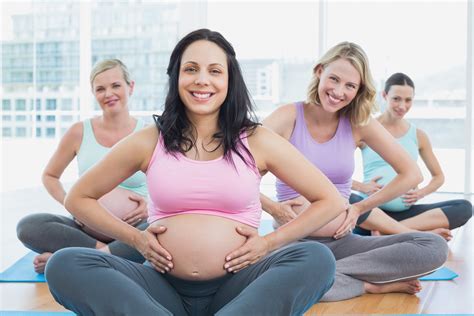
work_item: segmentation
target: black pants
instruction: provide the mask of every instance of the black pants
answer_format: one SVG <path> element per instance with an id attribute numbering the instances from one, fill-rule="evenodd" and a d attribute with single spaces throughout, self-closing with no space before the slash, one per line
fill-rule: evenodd
<path id="1" fill-rule="evenodd" d="M 473 214 L 473 209 L 472 205 L 469 201 L 461 199 L 451 200 L 437 203 L 427 204 L 418 204 L 412 205 L 409 209 L 399 212 L 392 212 L 381 209 L 389 216 L 398 221 L 402 221 L 406 219 L 411 218 L 436 208 L 440 208 L 447 218 L 449 223 L 449 229 L 457 228 L 467 223 Z M 357 226 L 353 232 L 362 235 L 370 235 L 370 231 L 369 231 Z M 357 194 L 351 194 L 349 201 L 352 204 L 364 199 Z M 370 210 L 359 217 L 357 224 L 359 225 L 365 221 L 371 212 Z"/>

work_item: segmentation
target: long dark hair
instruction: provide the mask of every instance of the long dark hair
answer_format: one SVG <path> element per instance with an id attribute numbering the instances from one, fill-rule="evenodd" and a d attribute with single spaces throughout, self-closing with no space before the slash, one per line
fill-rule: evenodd
<path id="1" fill-rule="evenodd" d="M 414 83 L 411 78 L 407 75 L 403 73 L 396 73 L 392 75 L 386 80 L 384 89 L 385 93 L 388 93 L 392 85 L 398 85 L 402 86 L 407 85 L 413 88 L 413 91 L 415 88 Z"/>
<path id="2" fill-rule="evenodd" d="M 246 164 L 250 163 L 239 153 L 238 148 L 243 149 L 250 155 L 239 136 L 244 130 L 250 136 L 258 125 L 250 95 L 243 78 L 233 47 L 220 33 L 206 29 L 199 29 L 188 34 L 177 43 L 171 55 L 167 71 L 169 77 L 168 84 L 168 91 L 163 112 L 160 117 L 154 116 L 155 122 L 163 137 L 165 150 L 172 154 L 180 153 L 184 154 L 195 146 L 196 141 L 192 132 L 194 127 L 185 113 L 185 107 L 179 95 L 178 86 L 179 74 L 182 55 L 188 46 L 197 40 L 206 40 L 214 43 L 226 52 L 228 68 L 228 90 L 227 95 L 219 111 L 218 120 L 219 131 L 213 135 L 213 139 L 219 139 L 220 145 L 215 150 L 223 145 L 224 158 L 228 161 L 233 163 L 231 154 L 233 150 Z"/>

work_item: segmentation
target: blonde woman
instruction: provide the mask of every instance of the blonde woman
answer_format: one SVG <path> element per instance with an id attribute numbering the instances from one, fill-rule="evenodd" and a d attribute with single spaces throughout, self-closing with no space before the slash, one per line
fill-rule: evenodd
<path id="1" fill-rule="evenodd" d="M 419 291 L 421 287 L 417 277 L 440 267 L 447 258 L 447 246 L 445 241 L 435 234 L 414 232 L 391 236 L 375 237 L 364 237 L 350 233 L 360 215 L 385 202 L 403 193 L 421 181 L 421 174 L 414 162 L 379 123 L 370 117 L 375 101 L 375 92 L 366 55 L 357 44 L 343 42 L 330 49 L 315 66 L 306 101 L 283 105 L 264 120 L 264 125 L 291 142 L 301 153 L 324 173 L 335 185 L 344 199 L 349 200 L 354 166 L 354 152 L 360 142 L 368 144 L 376 151 L 397 171 L 397 175 L 382 189 L 368 198 L 350 205 L 347 211 L 310 235 L 306 240 L 321 242 L 330 248 L 336 257 L 336 276 L 334 285 L 321 300 L 332 301 L 347 299 L 366 293 L 404 292 L 413 294 Z M 277 219 L 281 224 L 294 218 L 307 207 L 308 201 L 279 178 L 276 183 L 278 204 L 262 196 L 263 208 Z M 384 222 L 391 219 L 382 214 Z"/>
<path id="2" fill-rule="evenodd" d="M 130 77 L 127 67 L 118 59 L 109 59 L 98 62 L 91 71 L 90 82 L 92 91 L 102 111 L 102 115 L 76 123 L 66 132 L 44 170 L 42 178 L 44 186 L 54 199 L 63 205 L 66 194 L 60 179 L 63 172 L 73 159 L 77 158 L 79 177 L 104 157 L 116 143 L 144 126 L 144 122 L 130 116 L 128 104 L 134 89 L 134 82 Z M 33 260 L 35 272 L 43 273 L 46 264 L 53 253 L 60 249 L 75 246 L 99 249 L 136 262 L 141 262 L 145 260 L 139 252 L 125 244 L 88 227 L 70 217 L 45 213 L 28 215 L 17 224 L 17 236 L 25 246 L 40 254 Z M 100 202 L 110 212 L 128 224 L 137 227 L 142 230 L 146 228 L 147 211 L 146 204 L 147 191 L 145 175 L 141 172 L 137 172 L 103 197 Z"/>

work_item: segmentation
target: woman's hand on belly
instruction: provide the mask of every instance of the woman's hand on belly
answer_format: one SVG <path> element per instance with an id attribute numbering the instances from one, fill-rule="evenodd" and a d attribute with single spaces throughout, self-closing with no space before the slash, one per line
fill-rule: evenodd
<path id="1" fill-rule="evenodd" d="M 132 192 L 128 198 L 132 201 L 136 202 L 138 204 L 136 208 L 122 218 L 123 221 L 133 226 L 142 221 L 148 218 L 147 203 L 146 199 L 138 194 L 133 194 Z"/>
<path id="2" fill-rule="evenodd" d="M 271 215 L 276 221 L 279 225 L 283 225 L 291 221 L 297 217 L 297 215 L 293 209 L 293 207 L 302 206 L 304 202 L 294 199 L 289 199 L 291 200 L 286 200 L 278 203 L 278 208 L 277 208 L 273 211 Z"/>
<path id="3" fill-rule="evenodd" d="M 358 207 L 354 204 L 353 204 L 348 207 L 348 208 L 346 212 L 346 216 L 343 222 L 339 227 L 335 233 L 333 237 L 336 239 L 339 239 L 350 233 L 355 227 L 357 223 L 357 221 L 360 215 L 360 211 Z"/>
<path id="4" fill-rule="evenodd" d="M 250 265 L 255 263 L 268 254 L 270 246 L 267 240 L 263 237 L 259 235 L 257 230 L 246 227 L 239 226 L 235 229 L 239 234 L 247 238 L 246 242 L 240 247 L 226 256 L 225 260 L 226 260 L 224 267 L 227 271 L 235 273 L 245 268 Z"/>
<path id="5" fill-rule="evenodd" d="M 156 223 L 151 225 L 145 230 L 140 232 L 141 237 L 138 241 L 135 247 L 156 270 L 162 273 L 168 272 L 173 268 L 172 257 L 168 251 L 159 243 L 157 236 L 164 233 L 167 228 Z"/>

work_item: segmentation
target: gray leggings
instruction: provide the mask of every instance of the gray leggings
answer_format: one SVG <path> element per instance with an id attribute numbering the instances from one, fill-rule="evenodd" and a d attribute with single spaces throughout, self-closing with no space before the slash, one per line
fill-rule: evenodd
<path id="1" fill-rule="evenodd" d="M 33 214 L 25 217 L 17 224 L 17 235 L 19 240 L 28 248 L 38 253 L 51 252 L 53 253 L 61 249 L 69 247 L 78 247 L 95 248 L 97 240 L 86 233 L 82 229 L 74 220 L 65 216 L 43 213 L 39 214 Z M 112 254 L 135 262 L 142 263 L 145 261 L 144 257 L 135 249 L 120 241 L 114 241 L 107 244 Z M 148 226 L 147 221 L 139 223 L 136 227 L 141 230 L 145 230 Z"/>
<path id="2" fill-rule="evenodd" d="M 326 301 L 336 301 L 348 299 L 365 294 L 364 282 L 377 283 L 386 283 L 395 281 L 416 279 L 442 266 L 447 259 L 448 249 L 446 241 L 439 236 L 431 233 L 421 233 L 417 232 L 375 237 L 350 234 L 338 240 L 331 238 L 308 238 L 303 241 L 318 241 L 331 249 L 336 259 L 336 275 L 334 284 L 321 300 Z"/>
<path id="3" fill-rule="evenodd" d="M 69 248 L 58 251 L 50 258 L 45 271 L 49 288 L 56 301 L 68 309 L 80 315 L 215 315 L 301 315 L 320 299 L 333 283 L 335 268 L 335 260 L 328 248 L 318 243 L 295 243 L 270 254 L 258 262 L 234 274 L 228 274 L 223 277 L 207 281 L 188 281 L 160 273 L 149 266 L 132 262 L 94 250 L 81 248 Z"/>

